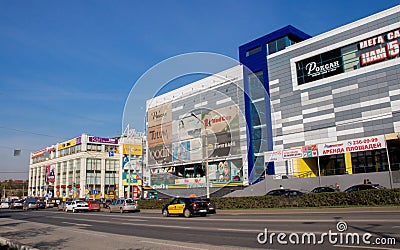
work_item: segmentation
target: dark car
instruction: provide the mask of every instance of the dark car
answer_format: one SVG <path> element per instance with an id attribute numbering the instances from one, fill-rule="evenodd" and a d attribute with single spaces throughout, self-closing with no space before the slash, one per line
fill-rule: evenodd
<path id="1" fill-rule="evenodd" d="M 216 212 L 216 206 L 215 202 L 208 198 L 205 198 L 201 200 L 205 200 L 203 201 L 207 202 L 209 212 L 208 210 L 209 215 L 210 214 L 215 214 Z"/>
<path id="2" fill-rule="evenodd" d="M 304 193 L 300 191 L 296 190 L 289 190 L 282 195 L 282 196 L 286 198 L 294 197 L 298 197 L 303 195 Z"/>
<path id="3" fill-rule="evenodd" d="M 282 196 L 287 192 L 291 190 L 289 189 L 277 189 L 269 191 L 266 195 L 269 196 Z"/>
<path id="4" fill-rule="evenodd" d="M 206 216 L 209 212 L 208 207 L 208 203 L 205 201 L 198 198 L 174 198 L 172 201 L 164 205 L 162 209 L 162 214 L 165 218 L 166 217 L 170 215 L 182 215 L 187 218 L 196 215 Z"/>
<path id="5" fill-rule="evenodd" d="M 312 190 L 311 192 L 314 193 L 323 193 L 332 192 L 336 192 L 337 190 L 331 187 L 323 186 L 319 187 L 317 187 Z"/>
<path id="6" fill-rule="evenodd" d="M 37 203 L 37 208 L 40 209 L 45 209 L 46 207 L 46 206 L 45 202 L 40 201 L 38 202 Z"/>
<path id="7" fill-rule="evenodd" d="M 357 191 L 370 190 L 384 189 L 384 187 L 383 187 L 378 184 L 357 184 L 359 185 L 355 185 L 348 188 L 343 192 L 345 192 L 349 193 Z"/>

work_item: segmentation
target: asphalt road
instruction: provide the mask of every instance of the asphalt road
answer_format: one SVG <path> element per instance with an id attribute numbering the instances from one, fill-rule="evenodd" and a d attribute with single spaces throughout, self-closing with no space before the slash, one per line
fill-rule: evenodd
<path id="1" fill-rule="evenodd" d="M 341 249 L 400 249 L 400 207 L 391 208 L 343 209 L 278 210 L 228 211 L 220 211 L 215 215 L 188 218 L 178 217 L 162 217 L 160 211 L 143 211 L 139 213 L 110 214 L 105 212 L 67 213 L 53 209 L 34 211 L 10 210 L 0 210 L 0 237 L 10 239 L 40 249 L 194 249 L 243 249 L 247 248 L 260 249 Z M 356 244 L 358 238 L 360 244 Z"/>

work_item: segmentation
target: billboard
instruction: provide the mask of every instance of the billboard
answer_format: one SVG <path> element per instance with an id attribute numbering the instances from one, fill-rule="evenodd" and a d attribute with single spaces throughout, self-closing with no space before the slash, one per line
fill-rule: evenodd
<path id="1" fill-rule="evenodd" d="M 46 168 L 46 172 L 45 179 L 46 177 L 46 182 L 54 183 L 55 182 L 55 178 L 54 167 L 49 165 L 47 165 Z"/>
<path id="2" fill-rule="evenodd" d="M 201 160 L 202 158 L 202 145 L 200 137 L 199 138 L 193 139 L 185 141 L 177 142 L 172 144 L 172 158 L 174 162 L 189 161 L 194 161 Z"/>
<path id="3" fill-rule="evenodd" d="M 172 121 L 172 112 L 171 114 L 172 103 L 170 102 L 156 107 L 148 110 L 147 115 L 147 119 L 148 123 L 147 126 L 148 128 L 156 126 L 167 123 L 171 123 Z"/>
<path id="4" fill-rule="evenodd" d="M 148 164 L 151 165 L 159 164 L 168 163 L 172 162 L 172 148 L 171 144 L 162 144 L 154 146 L 148 148 L 149 150 L 149 155 Z"/>
<path id="5" fill-rule="evenodd" d="M 201 120 L 203 121 L 204 125 L 207 129 L 207 131 L 210 131 L 214 133 L 235 131 L 239 129 L 239 123 L 238 108 L 236 105 L 233 105 L 214 110 L 203 112 L 201 116 Z"/>
<path id="6" fill-rule="evenodd" d="M 168 124 L 164 124 L 148 128 L 147 133 L 147 138 L 148 146 L 150 147 L 155 145 L 164 144 L 171 144 L 172 134 L 171 128 L 172 130 L 172 125 L 173 124 L 169 123 Z"/>
<path id="7" fill-rule="evenodd" d="M 128 144 L 123 144 L 122 147 L 122 154 L 127 155 L 131 155 L 142 156 L 142 145 Z"/>
<path id="8" fill-rule="evenodd" d="M 142 185 L 141 174 L 136 173 L 132 173 L 124 172 L 122 174 L 122 185 L 125 186 L 131 185 L 134 186 L 138 186 Z"/>

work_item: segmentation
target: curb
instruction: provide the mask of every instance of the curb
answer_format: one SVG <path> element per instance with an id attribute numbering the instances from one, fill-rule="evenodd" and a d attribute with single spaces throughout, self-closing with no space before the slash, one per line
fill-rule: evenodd
<path id="1" fill-rule="evenodd" d="M 21 244 L 15 241 L 10 240 L 6 238 L 0 237 L 0 246 L 7 246 L 11 248 L 14 248 L 20 250 L 39 250 L 39 249 L 31 247 L 31 246 Z"/>

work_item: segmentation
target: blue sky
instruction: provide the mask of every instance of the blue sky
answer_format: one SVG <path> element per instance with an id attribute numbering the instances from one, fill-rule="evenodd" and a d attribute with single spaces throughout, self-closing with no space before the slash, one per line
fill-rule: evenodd
<path id="1" fill-rule="evenodd" d="M 150 68 L 161 61 L 180 54 L 200 51 L 217 53 L 238 59 L 238 46 L 290 24 L 307 33 L 314 36 L 394 6 L 400 1 L 238 1 L 96 1 L 0 1 L 0 179 L 24 179 L 28 177 L 29 153 L 77 136 L 83 133 L 104 137 L 118 136 L 121 132 L 121 122 L 125 102 L 134 83 Z M 13 149 L 22 149 L 19 157 L 13 157 Z"/>

